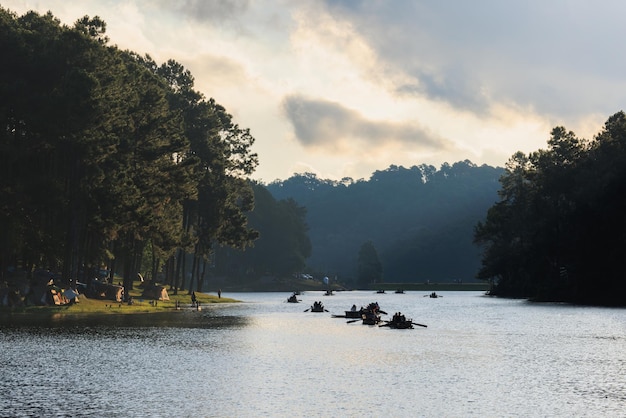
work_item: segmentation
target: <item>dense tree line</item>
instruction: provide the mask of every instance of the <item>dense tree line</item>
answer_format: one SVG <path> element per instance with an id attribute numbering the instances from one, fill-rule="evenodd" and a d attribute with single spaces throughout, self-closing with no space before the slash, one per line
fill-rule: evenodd
<path id="1" fill-rule="evenodd" d="M 308 234 L 308 227 L 306 223 L 306 208 L 300 206 L 292 199 L 277 200 L 271 194 L 266 187 L 258 183 L 251 183 L 254 194 L 255 207 L 248 215 L 249 226 L 259 232 L 260 236 L 254 243 L 253 247 L 242 251 L 232 248 L 221 246 L 216 249 L 214 273 L 218 276 L 228 277 L 235 281 L 253 282 L 265 276 L 275 278 L 285 278 L 304 270 L 307 264 L 307 260 L 311 254 L 311 244 Z"/>
<path id="2" fill-rule="evenodd" d="M 552 130 L 547 149 L 526 154 L 519 152 L 512 156 L 501 179 L 500 200 L 489 209 L 486 220 L 477 224 L 474 240 L 485 248 L 479 277 L 493 282 L 492 293 L 498 295 L 592 304 L 626 305 L 626 115 L 620 111 L 607 119 L 601 132 L 592 141 L 580 138 L 563 127 L 557 127 Z"/>
<path id="3" fill-rule="evenodd" d="M 345 178 L 340 181 L 324 180 L 311 173 L 297 174 L 286 180 L 272 182 L 267 187 L 277 199 L 291 198 L 307 209 L 306 221 L 309 227 L 312 250 L 308 265 L 309 269 L 331 277 L 338 276 L 340 280 L 358 282 L 369 275 L 373 281 L 400 282 L 472 280 L 480 266 L 480 251 L 473 243 L 473 231 L 477 222 L 484 219 L 487 209 L 497 201 L 498 180 L 503 172 L 502 168 L 475 165 L 468 160 L 451 164 L 444 164 L 438 169 L 430 164 L 410 167 L 392 166 L 385 170 L 375 171 L 368 180 Z M 363 257 L 359 255 L 364 243 L 370 243 L 379 256 L 380 265 L 372 269 L 364 268 Z"/>
<path id="4" fill-rule="evenodd" d="M 382 264 L 380 261 L 376 248 L 371 241 L 368 241 L 359 248 L 357 263 L 357 284 L 360 286 L 365 288 L 369 285 L 382 282 L 383 273 Z"/>
<path id="5" fill-rule="evenodd" d="M 149 264 L 152 277 L 164 266 L 167 280 L 174 289 L 200 287 L 208 258 L 217 243 L 242 248 L 252 244 L 259 234 L 247 225 L 246 213 L 253 208 L 253 193 L 246 178 L 258 165 L 257 156 L 250 151 L 254 140 L 249 131 L 238 126 L 223 107 L 194 90 L 194 76 L 175 60 L 159 65 L 149 58 L 108 45 L 105 22 L 98 18 L 81 17 L 72 27 L 62 25 L 50 12 L 42 16 L 32 11 L 20 16 L 0 7 L 0 54 L 4 63 L 0 68 L 0 156 L 0 274 L 4 275 L 10 265 L 30 272 L 41 267 L 61 272 L 63 278 L 90 279 L 98 269 L 105 265 L 124 276 L 124 286 L 130 287 L 142 265 Z M 191 254 L 191 266 L 186 266 L 184 254 Z M 190 272 L 194 282 L 184 282 Z"/>

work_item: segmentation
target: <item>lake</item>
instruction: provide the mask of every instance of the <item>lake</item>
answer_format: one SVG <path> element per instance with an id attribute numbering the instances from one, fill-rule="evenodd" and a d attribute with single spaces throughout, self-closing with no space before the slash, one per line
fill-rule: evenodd
<path id="1" fill-rule="evenodd" d="M 301 294 L 301 304 L 285 303 L 289 293 L 234 293 L 226 295 L 244 303 L 205 305 L 201 312 L 190 310 L 165 314 L 53 318 L 37 322 L 27 317 L 0 317 L 0 416 L 165 417 L 444 417 L 591 417 L 626 416 L 626 310 L 537 303 L 488 297 L 479 292 L 441 292 L 442 298 L 430 298 L 423 292 L 377 294 L 369 291 L 350 291 L 324 297 L 321 291 Z M 376 300 L 389 317 L 398 311 L 427 327 L 404 330 L 364 325 L 333 317 L 354 305 L 364 306 Z M 323 301 L 328 313 L 303 312 L 315 301 Z"/>

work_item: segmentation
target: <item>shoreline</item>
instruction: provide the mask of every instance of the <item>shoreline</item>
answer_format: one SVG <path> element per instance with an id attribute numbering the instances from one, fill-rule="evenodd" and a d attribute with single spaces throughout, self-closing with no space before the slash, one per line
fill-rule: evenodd
<path id="1" fill-rule="evenodd" d="M 202 305 L 206 305 L 218 303 L 241 303 L 241 301 L 232 298 L 215 296 L 204 293 L 195 292 L 200 308 L 194 307 L 190 300 L 191 296 L 185 293 L 171 296 L 169 300 L 152 300 L 135 295 L 131 295 L 133 299 L 132 304 L 110 300 L 89 298 L 83 295 L 78 295 L 78 302 L 62 305 L 35 305 L 15 307 L 0 307 L 0 315 L 16 315 L 51 316 L 102 314 L 120 314 L 125 315 L 179 312 L 201 310 Z"/>
<path id="2" fill-rule="evenodd" d="M 118 302 L 113 300 L 88 298 L 83 294 L 78 296 L 78 302 L 61 305 L 0 306 L 0 315 L 7 316 L 38 316 L 42 317 L 98 314 L 99 315 L 127 315 L 182 312 L 201 310 L 202 306 L 217 303 L 242 303 L 237 299 L 201 292 L 196 292 L 196 296 L 200 309 L 193 305 L 190 295 L 187 290 L 182 290 L 177 294 L 168 294 L 169 300 L 156 300 L 142 297 L 138 285 L 129 293 L 134 303 Z M 390 292 L 398 290 L 407 291 L 488 291 L 489 285 L 485 283 L 379 283 L 363 289 L 348 289 L 335 285 L 329 286 L 333 292 L 348 292 L 354 290 L 376 291 L 383 290 Z M 240 286 L 226 287 L 223 291 L 233 295 L 240 293 L 248 293 L 281 292 L 290 293 L 296 291 L 324 291 L 326 286 L 303 286 L 303 283 L 293 282 L 271 286 Z"/>

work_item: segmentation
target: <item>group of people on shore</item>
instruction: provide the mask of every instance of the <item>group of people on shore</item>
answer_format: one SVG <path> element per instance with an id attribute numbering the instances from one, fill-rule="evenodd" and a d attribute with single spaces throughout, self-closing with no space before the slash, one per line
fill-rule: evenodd
<path id="1" fill-rule="evenodd" d="M 196 306 L 199 305 L 199 301 L 196 296 L 195 291 L 192 291 L 191 295 L 191 299 L 192 305 Z M 218 298 L 221 298 L 221 289 L 219 289 L 217 290 Z"/>

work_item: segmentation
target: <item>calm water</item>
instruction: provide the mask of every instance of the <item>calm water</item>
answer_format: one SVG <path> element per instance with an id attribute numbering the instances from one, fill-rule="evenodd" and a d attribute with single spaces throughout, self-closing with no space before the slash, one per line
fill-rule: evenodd
<path id="1" fill-rule="evenodd" d="M 306 292 L 299 304 L 285 303 L 288 293 L 249 293 L 227 294 L 246 303 L 204 307 L 202 312 L 180 312 L 172 314 L 95 318 L 52 319 L 38 324 L 0 318 L 0 416 L 189 417 L 364 417 L 529 417 L 601 417 L 626 416 L 626 310 L 579 307 L 490 298 L 476 292 L 444 292 L 439 300 L 424 297 L 424 292 L 378 294 L 359 291 L 323 296 L 321 292 Z M 429 327 L 399 330 L 366 326 L 330 316 L 347 310 L 354 303 L 359 306 L 376 300 L 388 314 L 398 311 Z M 302 312 L 316 300 L 322 300 L 329 313 Z"/>

